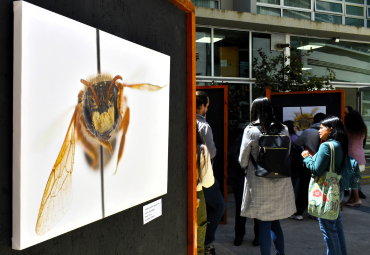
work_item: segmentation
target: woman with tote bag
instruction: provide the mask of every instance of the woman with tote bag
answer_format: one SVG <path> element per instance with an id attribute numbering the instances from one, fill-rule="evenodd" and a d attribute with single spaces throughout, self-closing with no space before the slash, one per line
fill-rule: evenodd
<path id="1" fill-rule="evenodd" d="M 308 169 L 309 169 L 314 176 L 322 176 L 329 169 L 331 158 L 331 153 L 330 142 L 334 147 L 334 153 L 335 157 L 333 160 L 335 167 L 335 173 L 340 174 L 345 159 L 348 153 L 348 140 L 343 123 L 338 117 L 330 117 L 321 121 L 320 129 L 319 131 L 320 139 L 324 141 L 320 146 L 318 151 L 312 158 L 307 150 L 302 152 L 303 161 Z M 345 236 L 342 221 L 341 212 L 339 208 L 338 217 L 333 220 L 319 218 L 319 224 L 327 246 L 327 255 L 347 255 Z M 342 200 L 344 195 L 344 189 L 340 186 L 339 195 L 339 204 Z"/>

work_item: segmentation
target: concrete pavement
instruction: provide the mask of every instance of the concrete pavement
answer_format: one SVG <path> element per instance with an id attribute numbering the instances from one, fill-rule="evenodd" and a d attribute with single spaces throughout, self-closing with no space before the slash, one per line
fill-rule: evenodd
<path id="1" fill-rule="evenodd" d="M 301 221 L 290 219 L 281 220 L 282 230 L 283 228 L 285 243 L 285 253 L 288 255 L 307 255 L 311 254 L 318 255 L 326 255 L 326 245 L 319 227 L 319 222 L 309 218 L 306 211 L 303 216 L 305 220 Z M 362 200 L 362 207 L 352 208 L 345 206 L 342 215 L 346 238 L 348 255 L 363 255 L 370 254 L 370 185 L 362 185 L 363 192 L 368 198 Z M 219 225 L 216 235 L 216 239 L 215 246 L 217 255 L 257 255 L 261 253 L 259 247 L 252 246 L 252 242 L 254 238 L 253 227 L 253 220 L 248 219 L 246 226 L 246 235 L 241 246 L 234 246 L 234 229 L 235 203 L 233 193 L 229 193 L 227 207 L 227 225 Z M 271 254 L 275 254 L 272 243 Z M 344 197 L 345 202 L 349 197 Z"/>

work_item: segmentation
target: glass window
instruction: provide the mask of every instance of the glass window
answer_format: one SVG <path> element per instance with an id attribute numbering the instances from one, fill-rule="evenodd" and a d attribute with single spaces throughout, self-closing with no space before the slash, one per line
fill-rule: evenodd
<path id="1" fill-rule="evenodd" d="M 359 4 L 364 4 L 364 0 L 345 0 L 345 2 L 347 2 Z"/>
<path id="2" fill-rule="evenodd" d="M 258 14 L 262 14 L 276 16 L 281 16 L 281 11 L 280 9 L 265 7 L 261 6 L 257 6 L 257 12 Z"/>
<path id="3" fill-rule="evenodd" d="M 316 1 L 316 10 L 327 11 L 341 13 L 343 12 L 342 8 L 342 4 L 332 3 L 328 2 Z"/>
<path id="4" fill-rule="evenodd" d="M 263 3 L 272 4 L 280 5 L 280 0 L 257 0 L 257 2 Z"/>
<path id="5" fill-rule="evenodd" d="M 346 14 L 349 15 L 362 16 L 360 17 L 364 16 L 364 8 L 362 7 L 347 5 L 346 6 Z"/>
<path id="6" fill-rule="evenodd" d="M 194 6 L 205 7 L 209 8 L 213 8 L 218 9 L 219 7 L 219 1 L 217 0 L 191 0 L 192 3 L 193 1 Z"/>
<path id="7" fill-rule="evenodd" d="M 284 5 L 287 6 L 302 8 L 305 8 L 310 9 L 311 7 L 311 0 L 284 0 Z"/>
<path id="8" fill-rule="evenodd" d="M 197 27 L 196 30 L 196 75 L 199 76 L 211 76 L 211 30 L 212 29 L 208 28 Z"/>
<path id="9" fill-rule="evenodd" d="M 267 58 L 270 59 L 273 57 L 277 56 L 282 52 L 280 51 L 272 51 L 271 48 L 271 36 L 270 34 L 258 33 L 253 33 L 252 36 L 252 63 L 256 61 L 257 61 L 257 65 L 260 64 L 262 59 L 259 53 L 259 51 L 264 52 L 262 53 L 266 54 Z M 252 77 L 254 77 L 253 72 L 253 68 L 252 71 Z"/>
<path id="10" fill-rule="evenodd" d="M 331 23 L 342 24 L 342 16 L 326 15 L 328 14 L 315 13 L 315 21 L 326 22 Z"/>
<path id="11" fill-rule="evenodd" d="M 305 70 L 309 70 L 312 75 L 321 76 L 325 74 L 328 67 L 336 73 L 336 81 L 347 82 L 368 83 L 370 79 L 370 44 L 341 41 L 337 43 L 333 40 L 329 39 L 303 38 L 295 37 L 291 36 L 291 46 L 301 50 L 305 50 L 312 48 L 313 52 L 302 60 Z"/>
<path id="12" fill-rule="evenodd" d="M 214 76 L 231 77 L 249 77 L 249 32 L 245 31 L 236 31 L 230 30 L 214 29 Z"/>
<path id="13" fill-rule="evenodd" d="M 362 19 L 357 19 L 353 18 L 345 17 L 345 24 L 348 25 L 363 27 L 364 27 L 364 20 Z"/>
<path id="14" fill-rule="evenodd" d="M 311 13 L 309 12 L 303 12 L 299 11 L 289 10 L 284 9 L 283 12 L 283 16 L 286 17 L 294 18 L 298 19 L 302 19 L 311 20 Z"/>
<path id="15" fill-rule="evenodd" d="M 370 28 L 370 20 L 367 20 L 367 27 Z"/>

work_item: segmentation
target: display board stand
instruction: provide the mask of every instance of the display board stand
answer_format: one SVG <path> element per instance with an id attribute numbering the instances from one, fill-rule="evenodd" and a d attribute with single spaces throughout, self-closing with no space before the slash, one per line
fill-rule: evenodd
<path id="1" fill-rule="evenodd" d="M 196 191 L 196 116 L 196 65 L 195 50 L 196 46 L 195 25 L 195 8 L 193 4 L 190 0 L 168 0 L 170 1 L 186 13 L 187 35 L 187 105 L 188 141 L 188 255 L 197 254 L 197 230 Z"/>

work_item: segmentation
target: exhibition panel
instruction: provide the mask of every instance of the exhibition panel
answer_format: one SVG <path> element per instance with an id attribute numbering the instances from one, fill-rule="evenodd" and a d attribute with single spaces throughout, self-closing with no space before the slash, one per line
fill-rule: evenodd
<path id="1" fill-rule="evenodd" d="M 16 98 L 14 102 L 13 191 L 13 249 L 23 249 L 163 195 L 167 194 L 169 126 L 170 56 L 139 45 L 23 1 L 15 1 L 14 6 L 14 94 Z"/>

